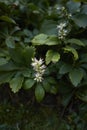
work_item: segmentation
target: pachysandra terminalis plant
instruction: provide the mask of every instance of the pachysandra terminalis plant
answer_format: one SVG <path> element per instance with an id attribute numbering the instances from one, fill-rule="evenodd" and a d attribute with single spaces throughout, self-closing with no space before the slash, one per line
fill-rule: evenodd
<path id="1" fill-rule="evenodd" d="M 86 0 L 82 1 L 83 0 L 18 0 L 18 1 L 10 0 L 0 0 L 0 84 L 8 84 L 14 94 L 22 90 L 20 89 L 25 89 L 30 92 L 35 95 L 35 99 L 40 102 L 47 96 L 55 94 L 59 104 L 58 106 L 62 105 L 66 109 L 68 105 L 68 109 L 66 113 L 70 113 L 67 119 L 69 119 L 69 123 L 73 126 L 72 130 L 77 129 L 82 130 L 86 129 L 78 123 L 81 121 L 87 120 L 87 104 L 86 106 L 87 98 L 87 4 Z M 78 115 L 75 115 L 75 110 L 78 111 Z M 71 116 L 73 112 L 75 116 Z M 80 1 L 76 3 L 75 1 Z"/>
<path id="2" fill-rule="evenodd" d="M 31 2 L 27 0 L 25 0 L 22 3 L 21 0 L 18 0 L 18 2 L 14 2 L 14 0 L 9 1 L 5 0 L 0 0 L 0 15 L 1 13 L 0 20 L 0 84 L 9 83 L 10 88 L 14 93 L 18 92 L 22 88 L 27 89 L 25 90 L 31 89 L 35 89 L 35 94 L 38 100 L 41 101 L 46 93 L 49 93 L 63 95 L 65 94 L 66 101 L 65 103 L 62 96 L 62 104 L 64 105 L 68 104 L 71 99 L 70 97 L 73 97 L 73 94 L 77 98 L 83 101 L 87 102 L 87 78 L 86 80 L 87 74 L 87 36 L 86 38 L 87 30 L 87 6 L 86 2 L 80 3 L 82 2 L 75 2 L 75 0 L 63 1 L 43 1 L 35 0 Z M 41 57 L 39 60 L 33 57 Z M 66 95 L 64 92 L 66 89 Z"/>

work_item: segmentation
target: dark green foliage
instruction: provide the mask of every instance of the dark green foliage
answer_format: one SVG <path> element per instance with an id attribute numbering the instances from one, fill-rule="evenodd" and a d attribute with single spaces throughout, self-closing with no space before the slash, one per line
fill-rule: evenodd
<path id="1" fill-rule="evenodd" d="M 48 101 L 49 102 L 46 98 L 48 94 L 54 95 L 56 100 L 58 98 L 59 103 L 55 102 L 59 106 L 62 111 L 59 111 L 63 114 L 59 114 L 59 117 L 66 117 L 62 124 L 58 129 L 61 130 L 85 130 L 85 121 L 87 121 L 87 113 L 86 109 L 87 97 L 87 41 L 87 4 L 86 0 L 82 1 L 82 0 L 32 0 L 0 0 L 0 84 L 2 88 L 3 84 L 5 87 L 8 83 L 9 88 L 16 94 L 20 93 L 20 91 L 27 91 L 31 92 L 30 96 L 32 100 L 36 99 L 39 103 Z M 25 130 L 32 129 L 27 123 Z M 48 122 L 47 130 L 51 127 Z M 1 129 L 5 129 L 3 125 L 0 125 Z M 81 113 L 81 110 L 84 114 L 85 112 L 84 117 Z M 8 128 L 7 124 L 4 125 Z M 36 63 L 33 63 L 34 59 Z"/>

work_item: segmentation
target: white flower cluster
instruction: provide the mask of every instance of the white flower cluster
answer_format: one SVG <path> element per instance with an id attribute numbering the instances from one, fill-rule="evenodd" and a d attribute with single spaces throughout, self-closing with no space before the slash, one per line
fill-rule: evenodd
<path id="1" fill-rule="evenodd" d="M 64 39 L 68 32 L 65 28 L 67 25 L 66 23 L 59 23 L 61 24 L 57 25 L 58 33 L 58 38 L 60 39 Z"/>
<path id="2" fill-rule="evenodd" d="M 32 58 L 32 64 L 31 64 L 36 73 L 35 72 L 35 76 L 34 80 L 36 80 L 38 82 L 42 82 L 43 78 L 44 77 L 42 77 L 45 71 L 46 66 L 42 63 L 44 63 L 43 59 L 40 58 L 38 61 L 36 58 Z"/>
<path id="3" fill-rule="evenodd" d="M 55 8 L 59 11 L 64 11 L 65 9 L 65 7 L 63 6 L 58 6 Z"/>
<path id="4" fill-rule="evenodd" d="M 69 20 L 70 19 L 72 18 L 72 14 L 70 13 L 67 14 Z"/>
<path id="5" fill-rule="evenodd" d="M 73 14 L 69 13 L 67 9 L 63 6 L 57 6 L 56 9 L 58 10 L 58 14 L 59 12 L 62 17 L 68 17 L 66 18 L 71 19 L 72 15 Z"/>

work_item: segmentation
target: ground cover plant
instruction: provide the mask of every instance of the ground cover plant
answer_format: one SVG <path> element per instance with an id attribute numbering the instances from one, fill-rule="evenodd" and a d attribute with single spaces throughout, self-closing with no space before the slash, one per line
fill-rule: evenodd
<path id="1" fill-rule="evenodd" d="M 54 111 L 54 129 L 51 125 L 47 125 L 51 120 L 43 123 L 44 118 L 49 118 L 43 116 L 41 124 L 42 124 L 43 128 L 37 124 L 37 127 L 31 126 L 34 119 L 30 122 L 30 119 L 28 119 L 28 123 L 24 122 L 23 130 L 43 129 L 66 130 L 87 130 L 87 68 L 87 8 L 87 1 L 73 0 L 40 0 L 0 0 L 0 62 L 0 87 L 1 85 L 0 94 L 1 108 L 0 112 L 1 117 L 0 121 L 1 125 L 1 129 L 18 129 L 22 129 L 23 119 L 24 112 L 27 119 L 26 111 L 27 107 L 34 108 L 37 112 L 37 108 L 42 111 L 46 111 L 43 113 L 45 114 L 49 112 L 44 110 L 46 106 L 53 113 Z M 16 114 L 15 115 L 17 119 L 15 122 L 13 116 L 13 124 L 12 128 L 10 128 L 9 113 L 7 119 L 5 119 L 5 113 L 3 109 L 6 109 L 5 101 L 8 107 L 11 106 L 11 114 L 18 108 L 20 109 L 18 118 Z M 41 117 L 41 113 L 39 112 L 40 117 L 37 118 L 38 122 Z M 21 110 L 20 104 L 24 105 Z M 59 125 L 55 122 L 62 122 Z M 29 116 L 33 117 L 30 112 Z M 18 120 L 19 125 L 16 124 Z M 23 108 L 23 112 L 21 111 Z"/>

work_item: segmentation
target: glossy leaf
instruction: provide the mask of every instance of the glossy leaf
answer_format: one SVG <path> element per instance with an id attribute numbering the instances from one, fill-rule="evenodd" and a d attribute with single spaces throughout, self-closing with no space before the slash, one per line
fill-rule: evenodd
<path id="1" fill-rule="evenodd" d="M 13 62 L 9 61 L 9 62 L 0 66 L 0 72 L 4 72 L 15 71 L 20 70 L 20 67 L 16 66 Z"/>
<path id="2" fill-rule="evenodd" d="M 58 40 L 57 36 L 52 35 L 50 36 L 49 36 L 45 34 L 40 34 L 36 36 L 35 36 L 33 40 L 31 41 L 33 45 L 48 45 L 49 46 L 61 44 L 62 43 Z"/>
<path id="3" fill-rule="evenodd" d="M 33 40 L 31 41 L 33 45 L 44 45 L 48 37 L 46 34 L 40 34 L 36 36 L 35 36 Z"/>
<path id="4" fill-rule="evenodd" d="M 9 53 L 11 57 L 11 59 L 15 62 L 20 64 L 24 64 L 23 52 L 23 48 L 21 47 L 17 47 L 15 48 L 9 48 Z"/>
<path id="5" fill-rule="evenodd" d="M 15 42 L 13 37 L 10 36 L 6 38 L 5 42 L 7 46 L 7 47 L 14 48 L 15 48 Z"/>
<path id="6" fill-rule="evenodd" d="M 42 101 L 45 95 L 45 91 L 42 85 L 41 84 L 37 84 L 36 88 L 35 89 L 35 95 L 36 99 L 38 102 Z"/>
<path id="7" fill-rule="evenodd" d="M 75 14 L 77 15 L 73 16 L 73 20 L 77 26 L 78 25 L 79 27 L 83 27 L 83 28 L 87 27 L 87 15 L 85 14 Z"/>
<path id="8" fill-rule="evenodd" d="M 53 56 L 53 51 L 52 50 L 48 50 L 46 54 L 46 60 L 45 58 L 46 61 L 47 66 L 51 61 Z"/>
<path id="9" fill-rule="evenodd" d="M 57 45 L 60 44 L 60 41 L 57 40 L 59 39 L 55 36 L 49 36 L 49 37 L 45 42 L 44 44 L 49 46 L 53 45 Z"/>
<path id="10" fill-rule="evenodd" d="M 60 59 L 60 54 L 59 53 L 52 50 L 48 50 L 46 54 L 46 60 L 45 58 L 47 66 L 51 61 L 54 63 L 59 61 Z"/>
<path id="11" fill-rule="evenodd" d="M 32 72 L 32 70 L 28 68 L 25 69 L 21 71 L 24 77 L 27 78 L 25 77 L 30 78 L 31 78 Z"/>
<path id="12" fill-rule="evenodd" d="M 84 42 L 81 41 L 81 40 L 73 38 L 74 39 L 69 39 L 68 42 L 69 43 L 73 44 L 71 45 L 75 44 L 79 46 L 83 46 L 84 47 L 85 46 Z"/>
<path id="13" fill-rule="evenodd" d="M 43 82 L 43 86 L 46 92 L 50 92 L 51 85 L 50 84 L 47 80 L 44 80 Z"/>
<path id="14" fill-rule="evenodd" d="M 16 73 L 12 72 L 0 72 L 0 84 L 5 83 L 9 83 L 9 82 L 14 75 Z"/>
<path id="15" fill-rule="evenodd" d="M 52 59 L 52 62 L 55 63 L 59 61 L 60 59 L 60 54 L 58 52 L 54 52 Z"/>
<path id="16" fill-rule="evenodd" d="M 31 62 L 31 61 L 35 54 L 35 48 L 31 46 L 30 47 L 28 46 L 24 48 L 23 50 L 23 54 L 22 54 L 25 62 L 28 66 Z"/>
<path id="17" fill-rule="evenodd" d="M 42 33 L 49 35 L 56 35 L 57 33 L 57 28 L 56 27 L 57 23 L 55 21 L 51 20 L 44 20 L 44 21 L 41 26 L 40 31 Z"/>
<path id="18" fill-rule="evenodd" d="M 25 89 L 29 89 L 32 88 L 35 82 L 33 79 L 27 79 L 24 84 L 23 88 Z"/>
<path id="19" fill-rule="evenodd" d="M 87 14 L 87 4 L 86 4 L 82 6 L 82 12 L 83 14 Z"/>
<path id="20" fill-rule="evenodd" d="M 71 71 L 72 70 L 72 66 L 68 64 L 63 64 L 60 68 L 59 73 L 61 74 L 65 74 Z"/>
<path id="21" fill-rule="evenodd" d="M 12 59 L 12 60 L 21 65 L 30 65 L 32 57 L 34 56 L 35 52 L 35 51 L 34 47 L 29 46 L 31 47 L 27 46 L 23 48 L 21 47 L 17 47 L 13 49 L 14 48 L 9 48 L 9 52 Z"/>
<path id="22" fill-rule="evenodd" d="M 65 53 L 70 52 L 73 54 L 74 58 L 74 60 L 77 60 L 78 58 L 78 53 L 73 47 L 67 46 L 64 48 L 64 51 Z"/>
<path id="23" fill-rule="evenodd" d="M 72 70 L 69 74 L 69 76 L 70 80 L 75 87 L 79 86 L 78 85 L 81 81 L 83 77 L 83 71 L 80 69 L 72 69 Z"/>
<path id="24" fill-rule="evenodd" d="M 2 20 L 6 22 L 16 24 L 16 22 L 11 18 L 7 16 L 0 16 L 0 20 Z"/>
<path id="25" fill-rule="evenodd" d="M 22 76 L 19 76 L 17 77 L 12 78 L 11 82 L 10 80 L 10 86 L 11 90 L 15 93 L 19 91 L 21 89 L 23 82 L 24 78 Z"/>
<path id="26" fill-rule="evenodd" d="M 80 7 L 81 3 L 79 2 L 75 2 L 72 0 L 67 2 L 67 6 L 70 12 L 73 13 L 78 12 L 76 11 L 80 10 Z"/>

